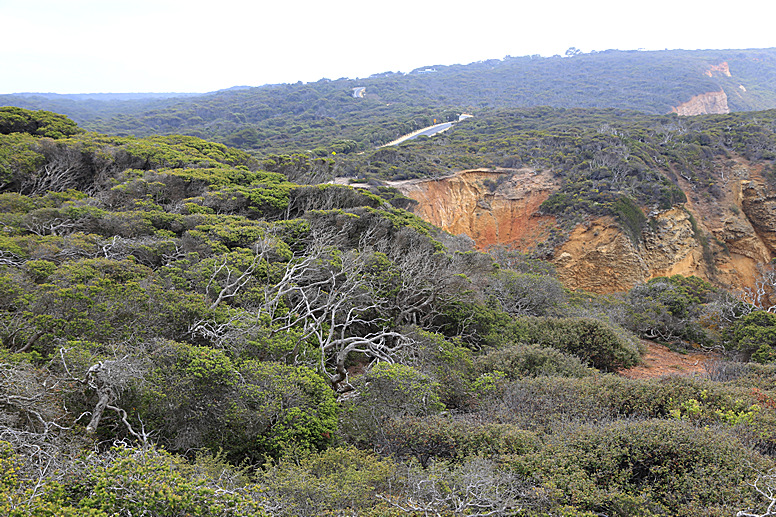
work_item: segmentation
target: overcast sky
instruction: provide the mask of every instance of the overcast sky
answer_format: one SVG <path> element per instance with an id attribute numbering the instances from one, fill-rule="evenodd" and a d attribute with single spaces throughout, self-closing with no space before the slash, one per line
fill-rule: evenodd
<path id="1" fill-rule="evenodd" d="M 196 1 L 147 0 L 0 0 L 0 93 L 27 92 L 85 93 L 100 92 L 203 92 L 236 86 L 363 77 L 386 71 L 406 72 L 425 65 L 463 63 L 511 56 L 563 54 L 572 46 L 584 51 L 614 49 L 632 50 L 753 48 L 776 47 L 776 31 L 773 26 L 776 4 L 768 0 L 722 4 L 691 0 L 651 0 L 647 2 L 596 0 L 471 0 L 465 3 L 454 0 L 351 0 Z"/>

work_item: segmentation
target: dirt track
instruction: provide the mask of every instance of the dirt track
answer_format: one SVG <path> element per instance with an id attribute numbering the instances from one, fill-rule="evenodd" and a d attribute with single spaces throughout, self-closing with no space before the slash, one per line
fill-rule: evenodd
<path id="1" fill-rule="evenodd" d="M 649 348 L 643 359 L 643 365 L 617 372 L 622 376 L 635 379 L 660 377 L 680 375 L 685 376 L 702 376 L 706 375 L 704 363 L 718 359 L 715 355 L 698 351 L 689 352 L 684 354 L 672 351 L 665 346 L 653 342 L 643 341 Z"/>

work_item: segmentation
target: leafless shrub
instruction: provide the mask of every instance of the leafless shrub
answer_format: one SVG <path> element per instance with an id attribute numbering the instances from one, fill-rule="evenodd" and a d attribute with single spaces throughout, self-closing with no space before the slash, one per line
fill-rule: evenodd
<path id="1" fill-rule="evenodd" d="M 433 516 L 449 515 L 488 516 L 498 516 L 515 515 L 515 512 L 530 510 L 536 511 L 549 506 L 549 498 L 543 490 L 538 489 L 512 471 L 498 469 L 496 462 L 480 457 L 471 457 L 461 465 L 455 468 L 440 464 L 424 470 L 408 468 L 405 491 L 403 495 L 377 495 L 393 507 L 413 515 L 419 514 Z"/>
<path id="2" fill-rule="evenodd" d="M 749 369 L 746 363 L 721 359 L 710 361 L 706 361 L 703 365 L 706 376 L 709 380 L 717 382 L 725 382 L 735 380 L 747 374 Z"/>

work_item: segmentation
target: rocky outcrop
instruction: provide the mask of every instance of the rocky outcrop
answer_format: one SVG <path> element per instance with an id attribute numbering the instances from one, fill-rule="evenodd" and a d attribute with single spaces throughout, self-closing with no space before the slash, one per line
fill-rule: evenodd
<path id="1" fill-rule="evenodd" d="M 763 242 L 772 254 L 776 253 L 776 193 L 768 190 L 763 183 L 749 180 L 741 182 L 741 207 L 756 233 L 759 240 Z"/>
<path id="2" fill-rule="evenodd" d="M 612 218 L 600 218 L 575 228 L 565 243 L 557 249 L 553 260 L 560 280 L 569 288 L 604 293 L 627 290 L 637 284 L 658 276 L 671 276 L 677 274 L 707 277 L 708 265 L 704 262 L 703 249 L 696 235 L 689 213 L 679 207 L 652 216 L 648 231 L 643 232 L 639 241 L 632 240 Z"/>
<path id="3" fill-rule="evenodd" d="M 768 187 L 759 172 L 743 162 L 731 167 L 724 177 L 724 195 L 718 198 L 698 195 L 689 184 L 683 184 L 688 200 L 685 206 L 651 214 L 638 240 L 625 231 L 612 217 L 593 218 L 574 228 L 557 248 L 543 248 L 562 232 L 553 217 L 539 214 L 539 205 L 560 187 L 550 172 L 530 169 L 512 170 L 474 170 L 435 180 L 413 180 L 391 184 L 418 203 L 416 214 L 451 233 L 470 235 L 481 250 L 498 243 L 526 251 L 541 249 L 550 255 L 562 282 L 569 288 L 605 293 L 625 290 L 657 276 L 694 275 L 734 289 L 753 285 L 758 264 L 766 263 L 776 256 L 776 191 Z"/>
<path id="4" fill-rule="evenodd" d="M 553 260 L 560 280 L 567 287 L 573 289 L 582 289 L 595 292 L 611 292 L 627 290 L 634 285 L 645 280 L 649 275 L 648 267 L 631 240 L 611 218 L 601 218 L 584 225 L 577 226 L 572 232 L 567 242 L 557 249 Z"/>
<path id="5" fill-rule="evenodd" d="M 718 91 L 700 94 L 692 97 L 690 100 L 672 108 L 672 113 L 676 113 L 681 116 L 690 116 L 706 114 L 725 114 L 730 113 L 727 100 L 727 96 L 723 89 Z"/>

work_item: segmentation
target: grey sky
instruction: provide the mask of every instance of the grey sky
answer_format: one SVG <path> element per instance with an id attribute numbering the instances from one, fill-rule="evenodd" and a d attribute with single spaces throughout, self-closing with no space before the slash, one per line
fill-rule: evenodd
<path id="1" fill-rule="evenodd" d="M 620 0 L 554 1 L 475 0 L 470 2 L 405 0 L 385 1 L 275 1 L 71 0 L 0 0 L 3 43 L 0 47 L 0 93 L 28 91 L 68 93 L 103 92 L 202 92 L 235 86 L 366 76 L 385 71 L 407 71 L 425 65 L 462 63 L 511 56 L 563 54 L 571 45 L 584 51 L 612 49 L 747 48 L 776 46 L 772 25 L 776 4 L 760 1 L 738 9 L 731 3 L 724 10 L 707 1 L 657 0 L 637 4 Z"/>

